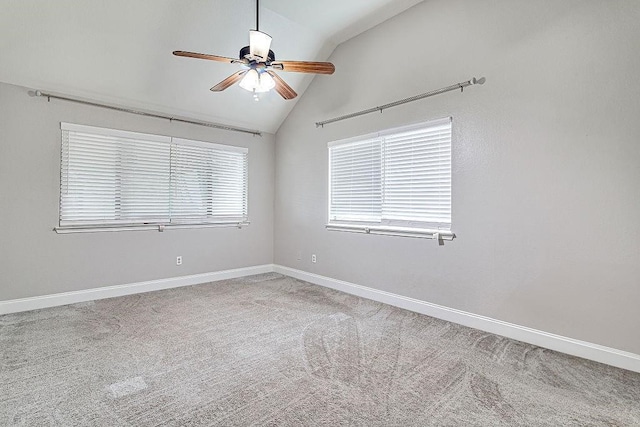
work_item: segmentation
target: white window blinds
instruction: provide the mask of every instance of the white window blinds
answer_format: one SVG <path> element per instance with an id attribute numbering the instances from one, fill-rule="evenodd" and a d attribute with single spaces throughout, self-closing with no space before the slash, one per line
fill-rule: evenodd
<path id="1" fill-rule="evenodd" d="M 445 122 L 428 124 L 383 136 L 384 144 L 384 184 L 383 219 L 396 221 L 413 221 L 438 225 L 446 225 L 451 223 L 451 120 L 447 119 Z"/>
<path id="2" fill-rule="evenodd" d="M 374 221 L 380 219 L 382 212 L 381 149 L 381 141 L 377 139 L 367 139 L 362 141 L 358 141 L 347 144 L 332 147 L 331 152 L 330 172 L 331 180 L 330 184 L 331 204 L 331 218 L 336 219 L 356 221 Z"/>
<path id="3" fill-rule="evenodd" d="M 212 149 L 206 146 L 199 146 L 191 144 L 187 140 L 173 140 L 179 142 L 172 145 L 171 168 L 171 216 L 172 222 L 181 223 L 206 222 L 211 218 L 215 218 L 221 221 L 231 221 L 246 220 L 247 204 L 247 169 L 246 152 L 242 149 L 234 149 L 230 146 L 226 149 Z"/>
<path id="4" fill-rule="evenodd" d="M 391 130 L 372 135 L 329 143 L 329 224 L 360 222 L 393 226 L 450 230 L 451 222 L 451 118 Z"/>
<path id="5" fill-rule="evenodd" d="M 183 224 L 234 223 L 247 221 L 247 149 L 160 136 L 62 123 L 61 182 L 59 223 L 61 227 L 161 224 Z"/>

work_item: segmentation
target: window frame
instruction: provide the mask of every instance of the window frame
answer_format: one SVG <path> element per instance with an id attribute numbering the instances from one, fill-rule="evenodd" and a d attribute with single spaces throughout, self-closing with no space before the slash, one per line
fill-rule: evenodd
<path id="1" fill-rule="evenodd" d="M 415 130 L 443 125 L 448 121 L 451 132 L 448 149 L 452 150 L 454 136 L 453 127 L 453 117 L 449 116 L 443 118 L 387 129 L 377 132 L 329 142 L 327 146 L 328 173 L 327 180 L 328 186 L 327 197 L 327 218 L 326 229 L 330 231 L 340 231 L 371 234 L 375 234 L 436 239 L 441 240 L 452 240 L 456 237 L 452 229 L 453 207 L 451 197 L 449 204 L 450 219 L 449 223 L 441 222 L 431 222 L 407 220 L 394 220 L 384 218 L 384 195 L 385 191 L 384 174 L 385 153 L 384 138 Z M 352 219 L 332 219 L 332 163 L 331 148 L 376 139 L 380 139 L 382 147 L 380 173 L 382 197 L 380 202 L 381 216 L 380 221 L 372 221 Z M 449 167 L 449 181 L 451 183 L 450 198 L 453 192 L 452 183 L 453 154 L 450 150 Z"/>
<path id="2" fill-rule="evenodd" d="M 94 232 L 136 230 L 155 230 L 162 231 L 168 229 L 224 227 L 236 227 L 241 228 L 249 224 L 249 149 L 244 147 L 160 135 L 60 122 L 61 134 L 59 197 L 58 224 L 53 230 L 60 233 Z M 152 217 L 146 218 L 140 215 L 134 215 L 134 219 L 130 220 L 117 218 L 110 220 L 63 221 L 63 192 L 69 178 L 64 178 L 63 173 L 71 169 L 67 166 L 65 170 L 64 162 L 69 160 L 68 146 L 65 159 L 65 132 L 79 132 L 87 134 L 124 139 L 117 144 L 126 144 L 126 139 L 137 139 L 145 143 L 156 144 L 156 149 L 162 144 L 167 144 L 166 159 L 168 167 L 166 181 L 167 188 L 162 189 L 168 193 L 167 200 L 162 199 L 162 203 L 167 203 L 167 217 L 160 220 Z M 240 185 L 240 203 L 242 214 L 224 218 L 211 215 L 210 219 L 191 220 L 172 216 L 172 210 L 175 199 L 173 182 L 175 178 L 173 162 L 175 161 L 174 148 L 180 146 L 198 148 L 208 156 L 214 157 L 221 152 L 225 155 L 238 152 L 243 156 L 235 160 L 240 163 L 238 170 L 231 170 L 232 174 L 243 176 Z M 210 198 L 207 213 L 212 212 L 214 187 L 209 186 L 205 197 Z M 114 168 L 114 177 L 126 175 L 127 170 Z M 125 152 L 122 146 L 117 149 L 117 156 L 121 157 Z M 119 187 L 114 187 L 115 193 L 123 190 Z M 197 161 L 201 158 L 193 157 L 188 160 Z M 133 161 L 135 155 L 127 159 Z M 114 198 L 114 210 L 117 204 Z"/>

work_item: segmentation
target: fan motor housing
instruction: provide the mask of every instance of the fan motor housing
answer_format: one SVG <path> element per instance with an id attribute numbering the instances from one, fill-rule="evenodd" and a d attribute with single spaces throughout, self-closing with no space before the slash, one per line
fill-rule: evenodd
<path id="1" fill-rule="evenodd" d="M 245 46 L 240 50 L 239 57 L 240 59 L 244 59 L 246 55 L 250 55 L 250 46 Z M 266 62 L 271 62 L 275 61 L 275 55 L 273 51 L 269 50 L 268 56 L 266 60 Z"/>

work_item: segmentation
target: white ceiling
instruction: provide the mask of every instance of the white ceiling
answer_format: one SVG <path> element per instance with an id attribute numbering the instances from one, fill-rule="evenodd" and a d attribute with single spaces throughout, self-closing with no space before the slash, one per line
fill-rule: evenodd
<path id="1" fill-rule="evenodd" d="M 248 30 L 255 27 L 255 0 L 47 0 L 2 0 L 0 7 L 0 81 L 129 107 L 150 110 L 274 133 L 297 101 L 285 101 L 273 91 L 264 95 L 260 102 L 253 101 L 251 93 L 234 86 L 221 93 L 211 93 L 209 88 L 237 70 L 236 65 L 172 56 L 172 50 L 183 50 L 237 57 L 240 48 L 248 44 Z M 340 43 L 398 14 L 423 0 L 326 0 L 313 2 L 298 0 L 262 0 L 259 27 L 273 37 L 272 47 L 277 59 L 325 61 Z M 283 78 L 302 96 L 313 77 L 308 75 L 280 72 Z M 317 76 L 327 80 L 332 76 Z"/>

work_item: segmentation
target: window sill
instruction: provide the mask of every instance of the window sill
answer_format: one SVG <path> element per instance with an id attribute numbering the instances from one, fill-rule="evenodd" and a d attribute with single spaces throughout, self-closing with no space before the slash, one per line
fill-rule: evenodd
<path id="1" fill-rule="evenodd" d="M 199 224 L 170 224 L 128 225 L 98 226 L 94 225 L 88 226 L 72 226 L 56 227 L 52 230 L 59 234 L 84 233 L 105 232 L 128 231 L 146 231 L 153 230 L 161 232 L 166 230 L 179 229 L 213 228 L 230 227 L 243 228 L 251 223 L 247 221 L 245 222 L 211 223 Z"/>
<path id="2" fill-rule="evenodd" d="M 326 229 L 330 231 L 338 231 L 371 234 L 388 235 L 406 237 L 421 238 L 441 240 L 452 240 L 456 237 L 454 233 L 448 230 L 426 229 L 393 226 L 371 225 L 335 224 L 327 224 Z"/>

